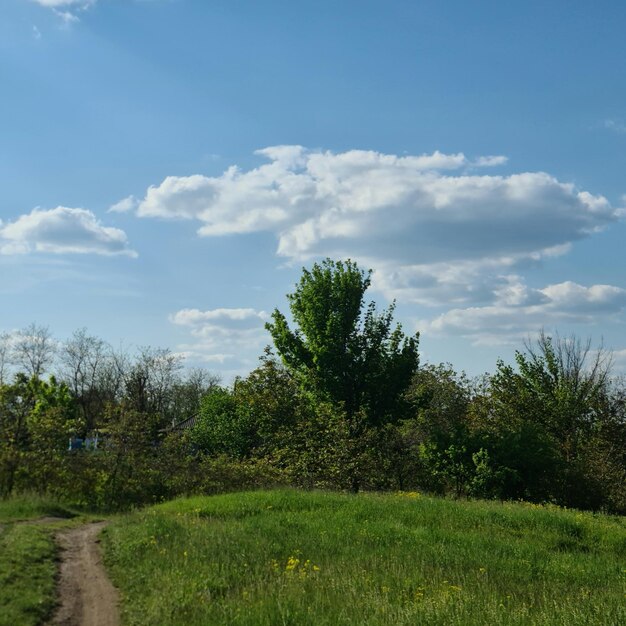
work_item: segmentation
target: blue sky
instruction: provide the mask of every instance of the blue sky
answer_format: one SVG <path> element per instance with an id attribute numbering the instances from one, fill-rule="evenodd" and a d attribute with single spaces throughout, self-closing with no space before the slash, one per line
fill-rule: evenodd
<path id="1" fill-rule="evenodd" d="M 497 357 L 510 359 L 514 349 L 540 329 L 590 336 L 615 350 L 616 366 L 625 370 L 626 114 L 626 5 L 621 2 L 372 1 L 132 0 L 3 0 L 0 18 L 0 292 L 3 303 L 0 332 L 10 332 L 33 322 L 48 325 L 60 340 L 82 326 L 114 344 L 167 346 L 229 379 L 252 368 L 268 339 L 262 324 L 274 307 L 287 310 L 286 298 L 304 266 L 324 257 L 352 258 L 375 270 L 371 297 L 383 307 L 396 298 L 397 315 L 408 333 L 420 329 L 423 360 L 449 361 L 473 374 L 494 369 Z"/>

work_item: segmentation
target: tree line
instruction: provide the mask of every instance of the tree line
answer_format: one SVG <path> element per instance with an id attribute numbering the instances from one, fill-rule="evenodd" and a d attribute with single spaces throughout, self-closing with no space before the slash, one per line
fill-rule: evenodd
<path id="1" fill-rule="evenodd" d="M 393 319 L 394 305 L 381 312 L 364 298 L 372 276 L 352 262 L 326 260 L 305 270 L 288 299 L 291 319 L 276 309 L 267 327 L 274 346 L 267 348 L 255 370 L 226 387 L 206 370 L 184 370 L 181 359 L 166 349 L 144 348 L 132 353 L 116 350 L 80 329 L 65 343 L 56 343 L 47 329 L 33 325 L 16 334 L 0 337 L 0 494 L 36 490 L 92 507 L 122 508 L 180 495 L 277 485 L 351 490 L 419 490 L 462 497 L 524 500 L 626 514 L 626 384 L 611 373 L 611 353 L 578 338 L 541 335 L 518 350 L 513 365 L 498 361 L 494 373 L 471 379 L 448 364 L 420 364 L 417 335 L 408 336 Z M 68 451 L 69 438 L 86 438 L 98 434 L 98 445 Z M 56 374 L 43 380 L 52 366 Z"/>

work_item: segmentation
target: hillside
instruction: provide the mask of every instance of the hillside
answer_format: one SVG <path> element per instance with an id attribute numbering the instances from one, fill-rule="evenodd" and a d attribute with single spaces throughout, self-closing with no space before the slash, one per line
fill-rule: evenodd
<path id="1" fill-rule="evenodd" d="M 626 528 L 625 519 L 535 505 L 439 500 L 414 493 L 353 495 L 290 491 L 255 492 L 175 500 L 116 519 L 105 532 L 105 557 L 114 582 L 121 590 L 123 623 L 130 625 L 179 625 L 378 624 L 552 624 L 617 626 L 626 622 Z"/>

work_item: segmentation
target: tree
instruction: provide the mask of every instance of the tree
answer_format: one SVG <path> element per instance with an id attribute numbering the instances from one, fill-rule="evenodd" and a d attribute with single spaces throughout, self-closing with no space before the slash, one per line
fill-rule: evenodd
<path id="1" fill-rule="evenodd" d="M 0 336 L 0 386 L 5 383 L 8 376 L 9 365 L 11 360 L 11 342 L 12 338 L 9 333 L 2 333 Z"/>
<path id="2" fill-rule="evenodd" d="M 163 426 L 169 422 L 172 397 L 174 387 L 180 380 L 179 374 L 182 367 L 182 357 L 173 353 L 168 349 L 148 347 L 142 347 L 135 363 L 127 376 L 125 385 L 126 399 L 135 410 L 141 413 L 158 413 Z"/>
<path id="3" fill-rule="evenodd" d="M 187 419 L 199 413 L 203 397 L 209 393 L 218 386 L 220 380 L 219 376 L 201 368 L 193 368 L 188 370 L 183 378 L 174 382 L 172 386 L 170 406 L 167 417 L 172 426 L 177 423 Z"/>
<path id="4" fill-rule="evenodd" d="M 32 377 L 40 378 L 47 366 L 51 365 L 55 352 L 55 343 L 48 327 L 31 323 L 29 326 L 17 332 L 14 340 L 13 351 L 13 357 L 15 364 L 22 368 L 29 378 Z"/>
<path id="5" fill-rule="evenodd" d="M 80 408 L 87 432 L 92 430 L 99 415 L 103 410 L 103 400 L 99 384 L 108 356 L 109 349 L 104 341 L 94 336 L 88 335 L 85 327 L 74 332 L 71 338 L 64 343 L 60 350 L 60 360 L 62 365 L 64 378 L 73 394 Z"/>
<path id="6" fill-rule="evenodd" d="M 260 359 L 260 365 L 245 378 L 236 380 L 233 389 L 233 397 L 240 406 L 245 407 L 254 425 L 256 442 L 258 446 L 254 453 L 261 456 L 272 454 L 275 449 L 284 446 L 286 441 L 291 440 L 294 428 L 302 418 L 303 407 L 307 402 L 293 376 L 276 358 L 268 346 Z"/>
<path id="7" fill-rule="evenodd" d="M 248 407 L 238 403 L 232 392 L 220 387 L 215 387 L 203 398 L 199 415 L 191 435 L 192 441 L 201 452 L 211 455 L 224 454 L 237 458 L 246 458 L 258 444 L 257 432 Z"/>
<path id="8" fill-rule="evenodd" d="M 536 342 L 527 342 L 525 351 L 516 353 L 517 370 L 499 361 L 497 372 L 491 379 L 488 401 L 485 406 L 484 424 L 498 439 L 515 437 L 519 442 L 519 459 L 508 458 L 509 466 L 524 460 L 527 470 L 533 469 L 527 464 L 533 449 L 542 448 L 541 458 L 552 461 L 544 464 L 546 471 L 532 479 L 526 473 L 523 483 L 535 493 L 525 493 L 524 497 L 546 496 L 545 486 L 549 481 L 552 491 L 551 496 L 561 504 L 586 508 L 596 508 L 602 504 L 596 476 L 590 475 L 586 458 L 590 443 L 602 432 L 611 415 L 610 382 L 611 355 L 601 347 L 592 351 L 590 341 L 583 342 L 574 336 L 567 338 L 549 336 L 542 332 Z M 533 465 L 536 474 L 537 465 Z"/>
<path id="9" fill-rule="evenodd" d="M 604 413 L 610 379 L 611 355 L 601 347 L 592 351 L 590 339 L 584 343 L 574 336 L 567 338 L 551 337 L 542 332 L 535 343 L 527 342 L 525 352 L 516 352 L 518 372 L 500 364 L 492 382 L 496 398 L 512 409 L 518 419 L 531 419 L 543 427 L 557 442 L 566 461 L 576 458 L 579 446 Z"/>
<path id="10" fill-rule="evenodd" d="M 401 419 L 410 406 L 403 396 L 418 366 L 418 335 L 406 338 L 400 325 L 393 326 L 394 303 L 379 315 L 373 302 L 365 306 L 364 295 L 371 282 L 371 271 L 365 272 L 350 260 L 344 262 L 327 259 L 320 264 L 314 264 L 311 270 L 303 269 L 303 274 L 293 293 L 288 295 L 292 317 L 297 325 L 295 330 L 291 330 L 285 316 L 277 309 L 273 312 L 272 319 L 266 326 L 285 365 L 304 389 L 315 394 L 323 401 L 330 401 L 345 417 L 350 435 L 353 439 L 363 436 L 366 428 L 375 428 Z M 354 482 L 353 489 L 358 490 L 358 482 Z"/>
<path id="11" fill-rule="evenodd" d="M 397 427 L 393 439 L 395 454 L 388 454 L 393 469 L 401 488 L 416 481 L 421 488 L 436 492 L 444 491 L 446 487 L 453 488 L 458 495 L 465 483 L 463 478 L 468 472 L 467 467 L 472 466 L 471 451 L 467 450 L 469 435 L 468 411 L 472 395 L 471 383 L 463 372 L 458 374 L 450 364 L 425 364 L 415 375 L 407 392 L 407 396 L 416 408 L 415 416 Z"/>
<path id="12" fill-rule="evenodd" d="M 66 385 L 57 383 L 53 376 L 48 383 L 36 377 L 28 379 L 23 373 L 18 373 L 13 384 L 0 386 L 0 496 L 10 495 L 20 480 L 26 489 L 36 489 L 41 492 L 58 481 L 68 438 L 75 430 L 76 426 L 72 399 Z"/>

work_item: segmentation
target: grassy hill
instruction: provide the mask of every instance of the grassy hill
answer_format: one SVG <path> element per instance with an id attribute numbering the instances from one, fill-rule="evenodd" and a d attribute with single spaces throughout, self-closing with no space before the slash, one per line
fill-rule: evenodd
<path id="1" fill-rule="evenodd" d="M 347 495 L 286 490 L 191 498 L 169 502 L 116 519 L 105 533 L 105 557 L 115 583 L 122 591 L 124 623 L 131 625 L 316 625 L 489 624 L 626 625 L 626 520 L 535 505 L 448 501 L 410 493 L 391 495 Z"/>

